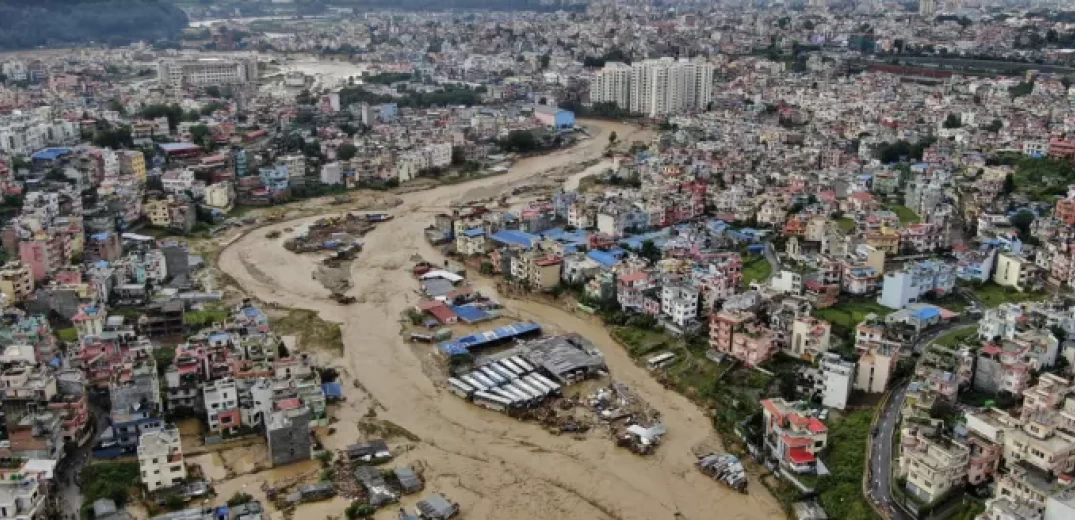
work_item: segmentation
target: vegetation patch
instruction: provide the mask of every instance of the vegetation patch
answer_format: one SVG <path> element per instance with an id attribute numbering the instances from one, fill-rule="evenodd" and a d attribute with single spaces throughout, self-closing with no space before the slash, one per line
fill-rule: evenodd
<path id="1" fill-rule="evenodd" d="M 113 500 L 121 510 L 129 502 L 132 496 L 132 489 L 137 488 L 140 482 L 140 472 L 138 462 L 102 462 L 89 465 L 83 468 L 79 475 L 80 488 L 83 494 L 83 518 L 89 518 L 92 513 L 92 504 L 97 500 L 104 498 Z"/>
<path id="2" fill-rule="evenodd" d="M 749 287 L 751 283 L 764 281 L 770 276 L 772 268 L 767 259 L 762 255 L 755 255 L 751 254 L 746 256 L 743 260 L 743 270 L 742 283 L 744 288 Z"/>
<path id="3" fill-rule="evenodd" d="M 302 309 L 286 309 L 284 315 L 270 318 L 270 324 L 273 330 L 281 335 L 292 335 L 298 338 L 300 345 L 307 348 L 317 348 L 339 353 L 343 352 L 342 330 L 339 324 L 331 323 L 324 320 L 314 311 Z"/>
<path id="4" fill-rule="evenodd" d="M 832 475 L 819 481 L 817 487 L 819 502 L 829 517 L 850 520 L 874 520 L 879 518 L 862 493 L 862 478 L 865 471 L 867 444 L 870 440 L 870 433 L 874 408 L 856 411 L 832 421 L 828 426 L 828 442 L 827 453 L 823 458 Z"/>

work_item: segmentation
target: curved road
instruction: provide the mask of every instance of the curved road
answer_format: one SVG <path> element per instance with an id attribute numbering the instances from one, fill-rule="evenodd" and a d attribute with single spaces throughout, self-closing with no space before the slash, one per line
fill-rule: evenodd
<path id="1" fill-rule="evenodd" d="M 894 433 L 900 422 L 900 411 L 905 400 L 908 382 L 903 382 L 893 390 L 880 414 L 877 426 L 879 432 L 872 439 L 871 459 L 869 463 L 869 471 L 865 477 L 868 482 L 869 498 L 882 509 L 886 511 L 889 518 L 897 520 L 913 520 L 912 516 L 907 513 L 893 501 L 891 493 L 892 462 L 894 458 Z M 912 348 L 917 353 L 921 353 L 925 346 L 934 341 L 939 337 L 948 333 L 977 326 L 976 321 L 967 316 L 931 331 L 925 336 L 916 341 Z"/>

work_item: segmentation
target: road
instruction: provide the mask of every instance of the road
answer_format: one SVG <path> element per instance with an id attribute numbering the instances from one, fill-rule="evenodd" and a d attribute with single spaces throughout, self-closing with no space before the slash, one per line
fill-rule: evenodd
<path id="1" fill-rule="evenodd" d="M 871 459 L 869 463 L 870 470 L 866 476 L 869 483 L 870 498 L 888 512 L 891 518 L 897 520 L 909 520 L 913 518 L 893 503 L 891 493 L 891 483 L 894 433 L 899 424 L 899 414 L 905 399 L 908 382 L 903 382 L 893 391 L 885 406 L 881 411 L 878 423 L 878 434 L 872 438 Z M 941 336 L 951 332 L 977 326 L 976 322 L 973 318 L 965 317 L 931 331 L 916 341 L 913 348 L 916 353 L 921 353 L 927 345 Z"/>
<path id="2" fill-rule="evenodd" d="M 766 242 L 763 252 L 766 259 L 769 263 L 771 268 L 770 271 L 769 276 L 766 281 L 779 273 L 781 266 L 779 258 L 774 249 L 771 242 Z"/>

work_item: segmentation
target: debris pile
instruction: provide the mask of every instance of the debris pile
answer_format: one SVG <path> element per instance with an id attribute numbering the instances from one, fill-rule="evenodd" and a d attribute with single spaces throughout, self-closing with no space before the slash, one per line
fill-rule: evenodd
<path id="1" fill-rule="evenodd" d="M 724 453 L 713 453 L 699 459 L 696 465 L 703 473 L 733 489 L 742 493 L 747 493 L 747 481 L 745 469 L 739 458 L 733 455 Z"/>
<path id="2" fill-rule="evenodd" d="M 333 216 L 319 219 L 310 225 L 304 230 L 300 230 L 296 236 L 285 241 L 284 247 L 293 252 L 300 253 L 328 250 L 349 255 L 339 259 L 349 259 L 362 248 L 358 238 L 363 236 L 375 227 L 377 222 L 389 221 L 391 217 L 383 214 L 369 215 L 361 215 L 348 213 L 341 216 Z"/>

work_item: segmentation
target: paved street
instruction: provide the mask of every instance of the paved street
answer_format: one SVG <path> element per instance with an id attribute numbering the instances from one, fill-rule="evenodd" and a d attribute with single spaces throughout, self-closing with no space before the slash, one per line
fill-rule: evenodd
<path id="1" fill-rule="evenodd" d="M 892 518 L 898 520 L 908 520 L 912 518 L 892 502 L 891 483 L 893 452 L 892 442 L 895 431 L 899 424 L 899 412 L 905 399 L 908 382 L 904 382 L 894 390 L 881 413 L 878 424 L 878 433 L 872 440 L 872 457 L 869 464 L 870 472 L 866 477 L 869 481 L 870 498 L 884 509 L 888 510 Z M 954 331 L 977 327 L 977 322 L 973 318 L 964 317 L 929 332 L 918 340 L 913 347 L 916 353 L 921 353 L 927 345 L 939 337 Z"/>
<path id="2" fill-rule="evenodd" d="M 868 477 L 869 481 L 870 498 L 883 509 L 888 510 L 891 517 L 897 520 L 908 520 L 912 518 L 893 503 L 890 491 L 892 470 L 891 466 L 893 451 L 892 441 L 895 429 L 899 421 L 899 411 L 903 403 L 908 383 L 904 383 L 894 391 L 881 413 L 878 425 L 879 433 L 872 439 L 872 457 L 869 464 L 870 470 Z"/>

